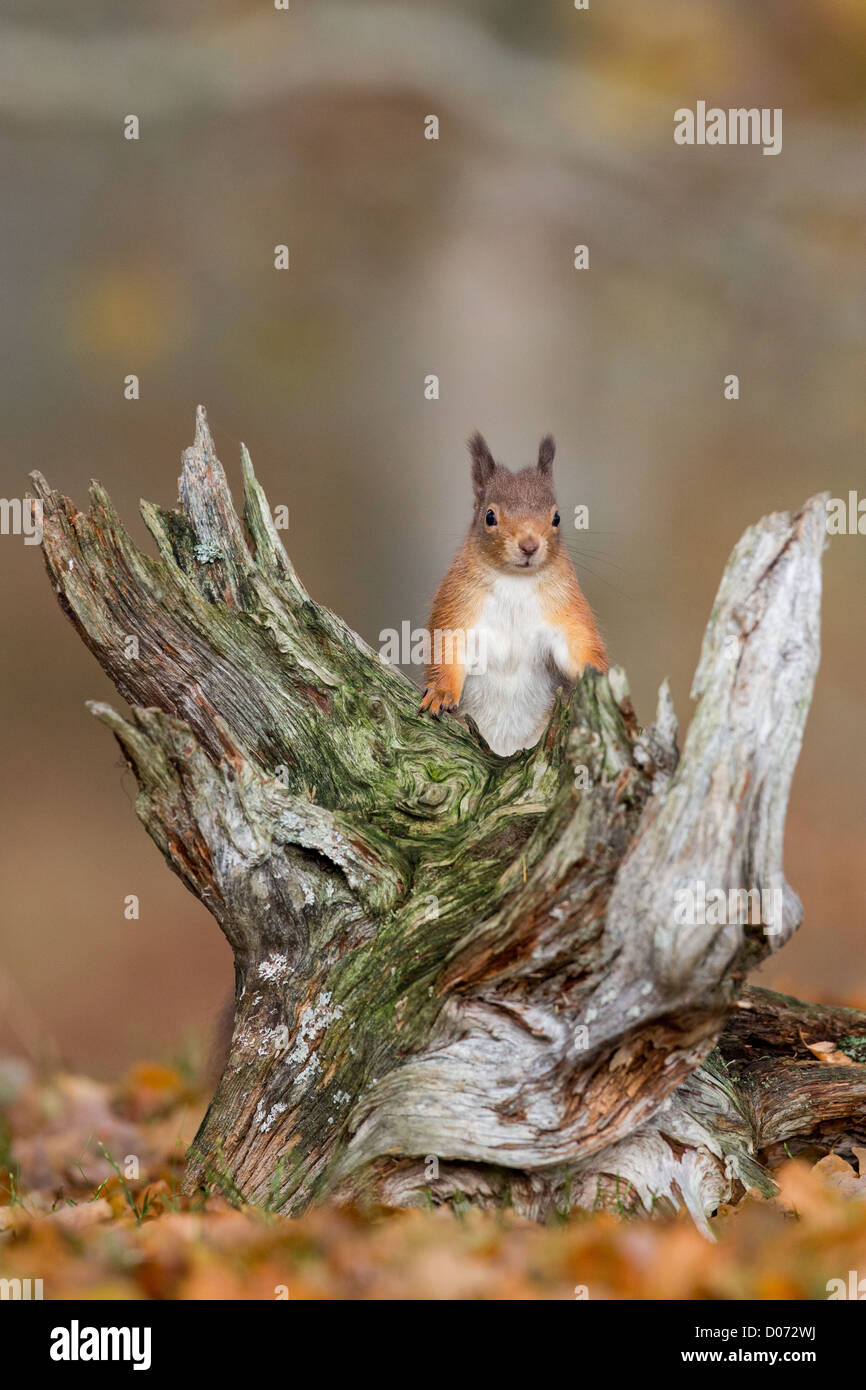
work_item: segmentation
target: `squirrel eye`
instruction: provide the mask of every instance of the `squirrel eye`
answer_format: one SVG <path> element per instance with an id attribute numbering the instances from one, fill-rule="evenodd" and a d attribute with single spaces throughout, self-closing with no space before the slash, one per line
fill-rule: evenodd
<path id="1" fill-rule="evenodd" d="M 496 525 L 496 515 L 492 508 L 487 510 L 485 520 L 487 526 L 492 527 Z"/>
<path id="2" fill-rule="evenodd" d="M 559 527 L 561 518 L 558 511 L 556 511 L 552 519 L 552 525 L 555 527 Z"/>

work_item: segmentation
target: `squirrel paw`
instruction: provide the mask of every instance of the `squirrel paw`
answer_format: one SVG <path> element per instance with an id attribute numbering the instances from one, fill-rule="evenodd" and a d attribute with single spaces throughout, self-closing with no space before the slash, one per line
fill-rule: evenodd
<path id="1" fill-rule="evenodd" d="M 449 689 L 432 686 L 425 689 L 419 708 L 419 713 L 428 710 L 433 717 L 437 717 L 442 713 L 454 709 L 457 703 Z"/>

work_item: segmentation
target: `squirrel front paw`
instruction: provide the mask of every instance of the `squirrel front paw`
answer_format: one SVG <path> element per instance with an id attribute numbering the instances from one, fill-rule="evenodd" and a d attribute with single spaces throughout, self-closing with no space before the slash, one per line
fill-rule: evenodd
<path id="1" fill-rule="evenodd" d="M 419 713 L 428 710 L 434 717 L 438 717 L 441 713 L 454 709 L 457 701 L 450 688 L 436 685 L 426 687 L 419 708 Z"/>

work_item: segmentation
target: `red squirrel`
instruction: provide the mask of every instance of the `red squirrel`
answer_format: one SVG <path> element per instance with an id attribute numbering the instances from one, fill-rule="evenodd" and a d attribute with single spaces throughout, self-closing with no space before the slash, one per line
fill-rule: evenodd
<path id="1" fill-rule="evenodd" d="M 495 462 L 483 437 L 477 432 L 469 441 L 475 507 L 469 533 L 435 595 L 428 631 L 433 647 L 421 709 L 436 715 L 455 708 L 471 717 L 492 751 L 503 756 L 536 744 L 548 722 L 558 686 L 570 687 L 587 663 L 604 672 L 608 665 L 605 647 L 561 537 L 560 520 L 551 479 L 556 442 L 549 434 L 540 442 L 537 465 L 515 473 Z M 458 640 L 441 642 L 441 634 Z"/>

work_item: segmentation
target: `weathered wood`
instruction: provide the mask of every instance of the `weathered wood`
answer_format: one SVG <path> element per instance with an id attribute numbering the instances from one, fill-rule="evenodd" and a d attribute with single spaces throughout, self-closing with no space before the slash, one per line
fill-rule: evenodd
<path id="1" fill-rule="evenodd" d="M 558 706 L 538 747 L 505 759 L 494 756 L 460 720 L 419 715 L 417 690 L 302 588 L 282 545 L 244 449 L 244 533 L 200 408 L 194 445 L 185 452 L 176 511 L 141 504 L 161 557 L 155 561 L 137 551 L 97 483 L 86 515 L 34 474 L 44 506 L 44 554 L 62 606 L 132 709 L 129 720 L 102 704 L 91 708 L 113 732 L 138 780 L 137 812 L 168 862 L 215 916 L 235 952 L 236 1012 L 230 1057 L 190 1155 L 186 1183 L 221 1182 L 291 1214 L 329 1193 L 391 1200 L 510 1200 L 538 1216 L 555 1204 L 621 1200 L 620 1183 L 645 1204 L 685 1201 L 699 1221 L 739 1182 L 761 1173 L 754 1156 L 780 1121 L 718 1133 L 742 1103 L 719 1056 L 704 1067 L 749 968 L 788 938 L 801 914 L 781 869 L 784 814 L 818 660 L 823 498 L 812 499 L 797 515 L 773 514 L 748 531 L 731 556 L 713 609 L 694 685 L 696 711 L 679 761 L 671 696 L 663 686 L 653 727 L 638 727 L 623 672 L 588 673 Z M 772 926 L 677 921 L 678 894 L 700 882 L 719 890 L 777 889 L 785 910 Z"/>

